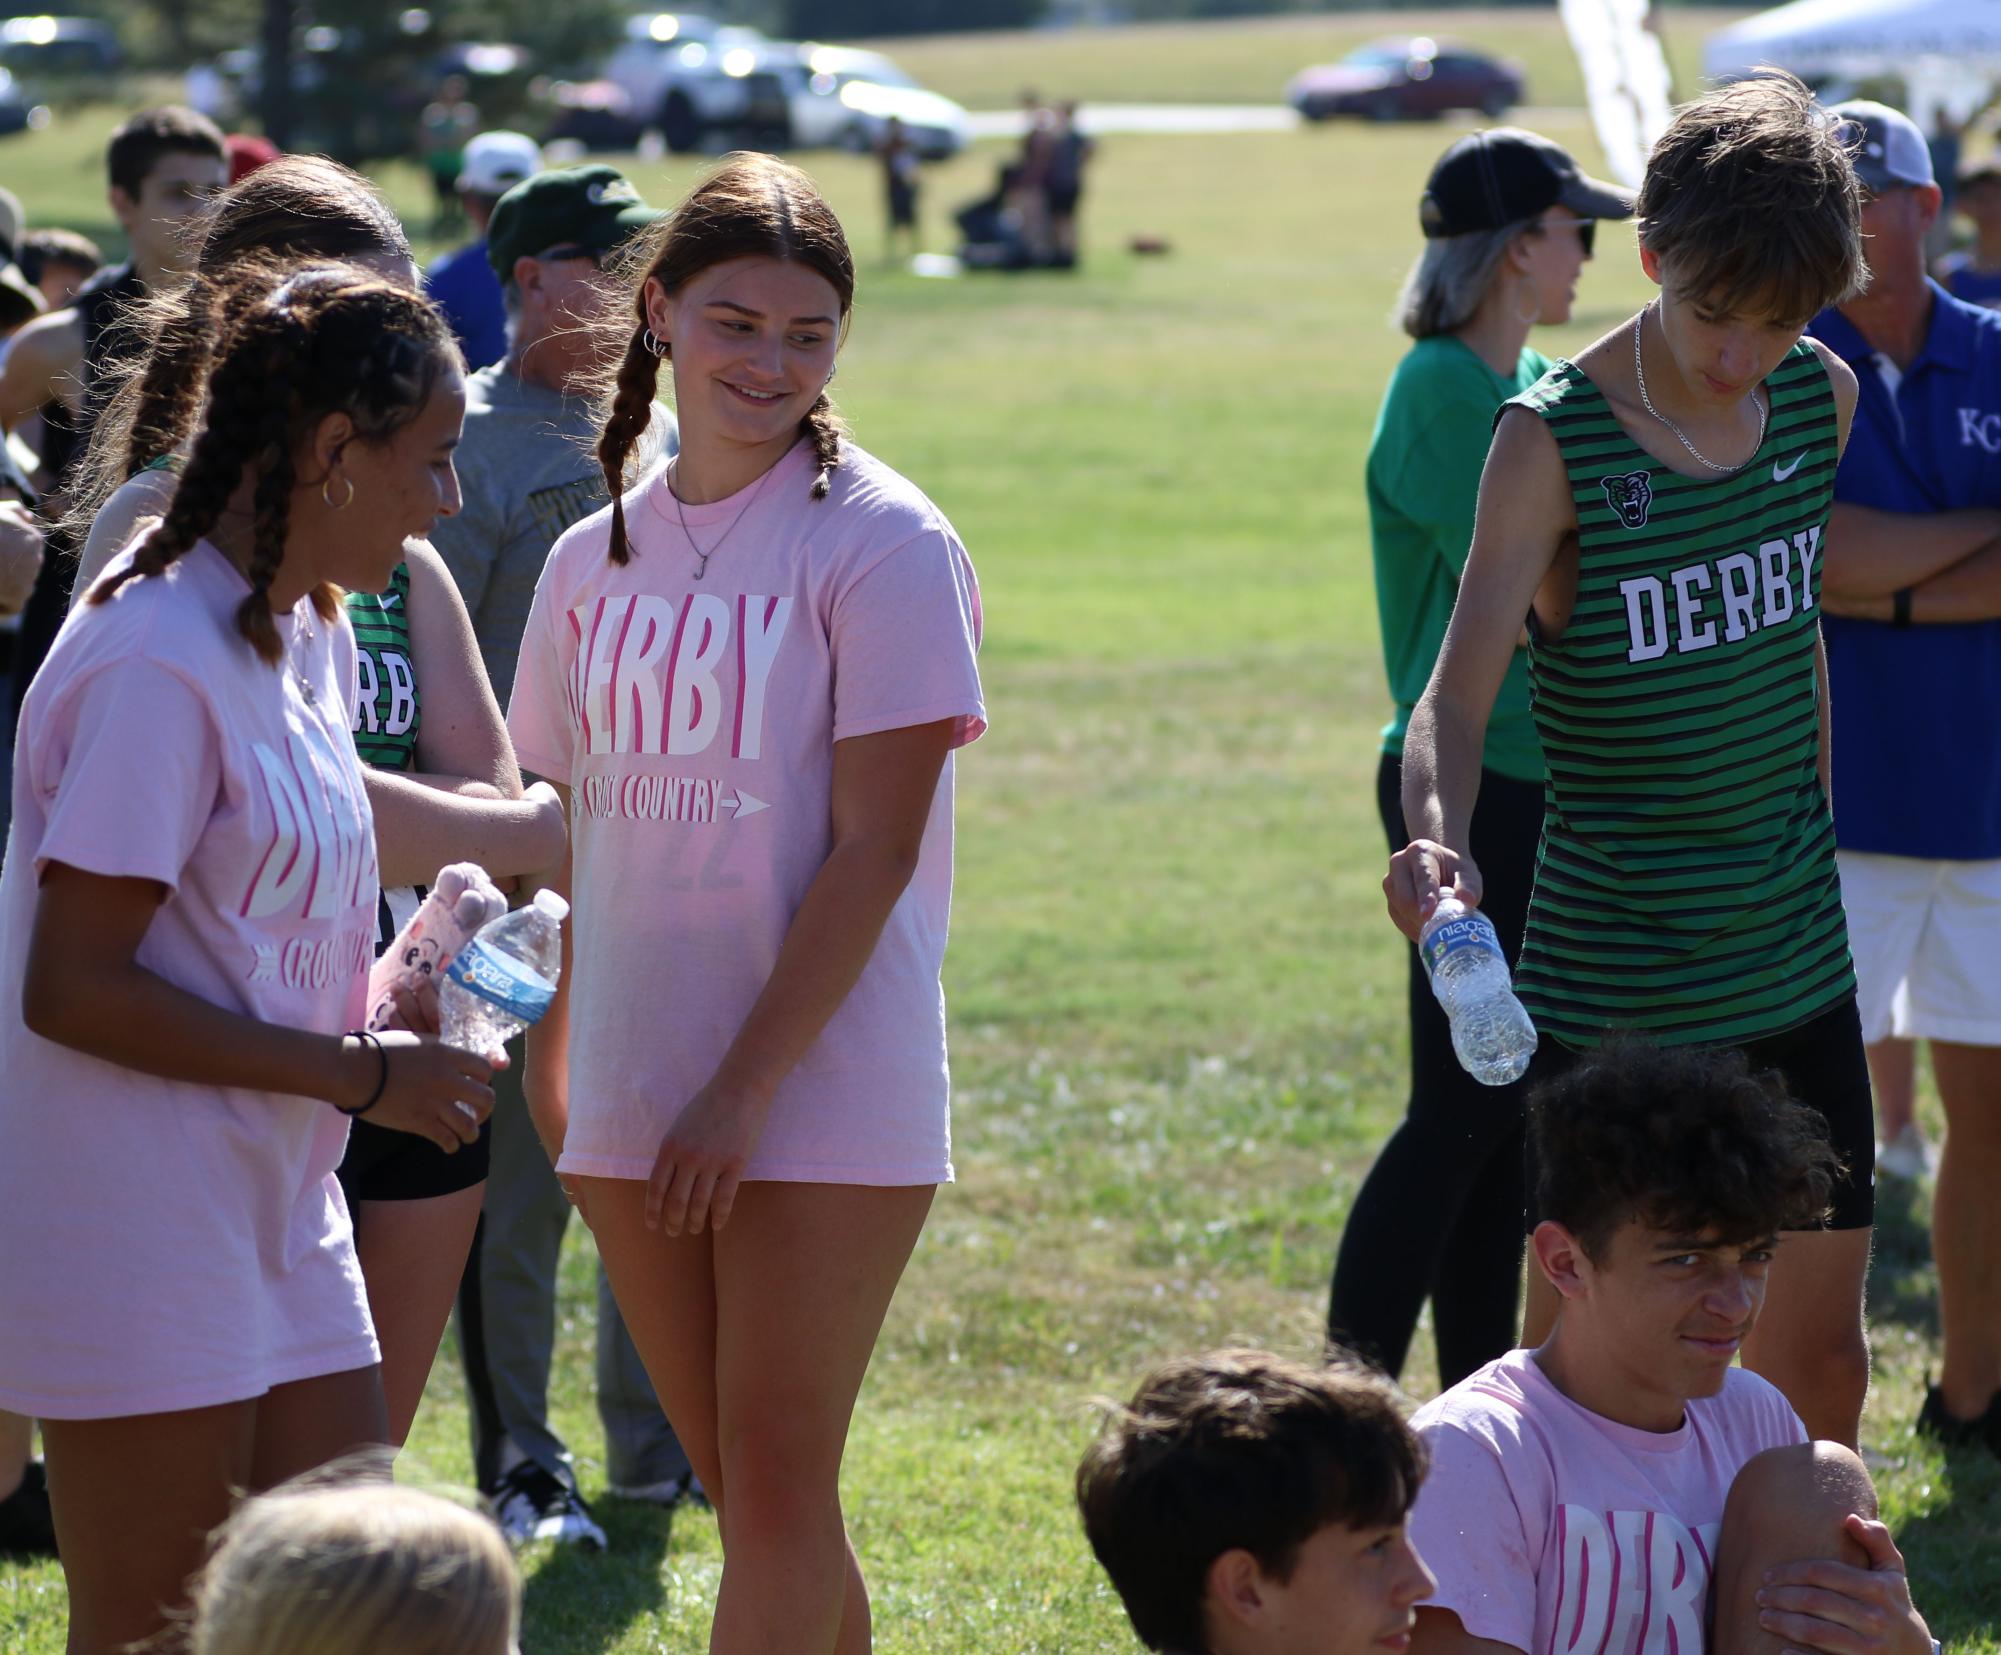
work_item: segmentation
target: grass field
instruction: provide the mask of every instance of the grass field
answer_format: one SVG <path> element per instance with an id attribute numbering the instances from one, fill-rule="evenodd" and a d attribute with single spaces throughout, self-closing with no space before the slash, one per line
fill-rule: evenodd
<path id="1" fill-rule="evenodd" d="M 1371 784 L 1383 702 L 1360 474 L 1379 391 L 1401 347 L 1384 318 L 1415 239 L 1414 201 L 1443 129 L 1345 127 L 1289 135 L 1107 141 L 1091 184 L 1088 266 L 1080 275 L 926 281 L 875 267 L 881 222 L 873 173 L 845 157 L 812 159 L 869 266 L 839 389 L 861 440 L 930 490 L 971 546 L 985 589 L 991 734 L 961 761 L 959 887 L 950 963 L 959 1184 L 943 1193 L 892 1315 L 863 1398 L 844 1483 L 851 1523 L 874 1586 L 879 1647 L 893 1655 L 1078 1655 L 1136 1649 L 1079 1538 L 1067 1488 L 1097 1394 L 1124 1390 L 1151 1359 L 1233 1337 L 1314 1354 L 1333 1248 L 1353 1189 L 1402 1101 L 1402 957 L 1376 891 L 1382 859 Z M 1937 1332 L 1922 1199 L 1887 1191 L 1873 1294 L 1876 1383 L 1864 1435 L 1923 1610 L 1954 1651 L 2001 1652 L 2001 1465 L 1940 1453 L 1909 1435 Z M 713 1521 L 604 1502 L 609 1556 L 528 1552 L 528 1655 L 700 1651 L 720 1564 Z M 1029 74 L 1048 89 L 1100 96 L 1268 96 L 1297 56 L 1289 43 L 1258 70 L 1267 91 L 1208 90 L 1210 61 L 1292 37 L 1278 27 L 1148 33 L 1145 90 L 1113 91 L 1114 40 L 1009 42 L 999 97 Z M 0 146 L 0 174 L 38 220 L 99 221 L 92 134 L 60 131 Z M 567 1259 L 555 1410 L 593 1494 L 602 1487 L 601 1436 L 592 1409 L 590 1255 L 579 1233 Z M 63 1647 L 60 1572 L 0 1564 L 0 1652 L 51 1655 Z M 1627 233 L 1614 231 L 1586 276 L 1578 321 L 1543 344 L 1572 349 L 1631 311 L 1643 292 Z M 448 1349 L 416 1431 L 412 1457 L 447 1481 L 470 1475 L 456 1365 Z M 986 185 L 990 150 L 925 175 L 934 246 L 944 207 Z M 681 166 L 636 169 L 644 190 L 666 197 L 691 177 Z M 1164 259 L 1121 251 L 1139 231 L 1172 241 Z M 1544 124 L 1597 164 L 1579 119 Z M 1406 1388 L 1421 1398 L 1434 1388 L 1423 1340 Z M 926 74 L 960 47 L 900 47 Z M 421 199 L 414 173 L 384 174 L 413 215 Z"/>

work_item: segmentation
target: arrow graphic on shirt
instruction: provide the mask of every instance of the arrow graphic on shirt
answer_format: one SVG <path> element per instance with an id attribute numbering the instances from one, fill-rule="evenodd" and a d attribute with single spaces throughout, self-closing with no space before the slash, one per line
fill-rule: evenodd
<path id="1" fill-rule="evenodd" d="M 734 807 L 735 818 L 739 819 L 759 812 L 769 808 L 768 802 L 757 798 L 746 791 L 739 789 L 736 795 L 729 799 L 718 798 L 717 804 Z"/>
<path id="2" fill-rule="evenodd" d="M 278 981 L 279 948 L 274 944 L 254 944 L 255 963 L 249 979 L 252 983 Z"/>

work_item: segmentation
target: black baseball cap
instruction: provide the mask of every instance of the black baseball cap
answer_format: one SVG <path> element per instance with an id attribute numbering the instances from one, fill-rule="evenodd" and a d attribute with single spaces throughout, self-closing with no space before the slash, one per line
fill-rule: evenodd
<path id="1" fill-rule="evenodd" d="M 1522 129 L 1505 127 L 1476 131 L 1456 141 L 1435 164 L 1420 204 L 1420 226 L 1429 240 L 1500 228 L 1536 217 L 1552 206 L 1563 205 L 1582 218 L 1620 220 L 1633 216 L 1634 194 L 1619 186 L 1587 177 L 1568 153 L 1552 141 Z"/>
<path id="2" fill-rule="evenodd" d="M 665 215 L 662 210 L 648 206 L 625 176 L 609 165 L 592 164 L 538 173 L 509 189 L 495 205 L 487 231 L 488 260 L 503 282 L 511 278 L 517 259 L 542 254 L 558 246 L 580 248 L 595 255 L 610 252 L 630 235 Z"/>

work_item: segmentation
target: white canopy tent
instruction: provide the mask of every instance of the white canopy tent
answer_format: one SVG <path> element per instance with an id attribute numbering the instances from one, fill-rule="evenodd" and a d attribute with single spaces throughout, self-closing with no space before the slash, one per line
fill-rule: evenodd
<path id="1" fill-rule="evenodd" d="M 1898 74 L 1907 82 L 1911 116 L 1928 128 L 1939 107 L 1962 121 L 1986 104 L 2001 73 L 2001 0 L 1796 0 L 1713 33 L 1705 44 L 1704 73 L 1716 79 L 1740 77 L 1760 65 L 1774 65 L 1804 76 L 1856 79 Z"/>

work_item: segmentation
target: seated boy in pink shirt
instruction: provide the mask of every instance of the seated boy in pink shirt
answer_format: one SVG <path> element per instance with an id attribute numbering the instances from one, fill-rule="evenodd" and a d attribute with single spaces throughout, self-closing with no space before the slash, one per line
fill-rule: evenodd
<path id="1" fill-rule="evenodd" d="M 1116 1411 L 1079 1466 L 1076 1493 L 1088 1537 L 1147 1649 L 1176 1655 L 1399 1655 L 1409 1647 L 1413 1608 L 1434 1586 L 1406 1533 L 1405 1521 L 1423 1472 L 1423 1454 L 1401 1415 L 1398 1392 L 1385 1380 L 1360 1368 L 1314 1368 L 1259 1351 L 1230 1350 L 1166 1363 L 1145 1379 L 1129 1406 Z"/>
<path id="2" fill-rule="evenodd" d="M 1779 1232 L 1813 1227 L 1825 1212 L 1837 1166 L 1819 1116 L 1790 1100 L 1777 1076 L 1751 1074 L 1741 1053 L 1620 1041 L 1604 1046 L 1531 1101 L 1543 1218 L 1531 1237 L 1534 1260 L 1562 1299 L 1556 1326 L 1543 1346 L 1506 1354 L 1427 1404 L 1412 1420 L 1432 1462 L 1410 1529 L 1439 1580 L 1433 1603 L 1418 1611 L 1412 1655 L 1778 1655 L 1781 1650 L 1931 1655 L 1936 1647 L 1910 1600 L 1901 1556 L 1880 1522 L 1867 1470 L 1846 1447 L 1812 1442 L 1785 1396 L 1758 1375 L 1730 1364 L 1759 1317 Z"/>

